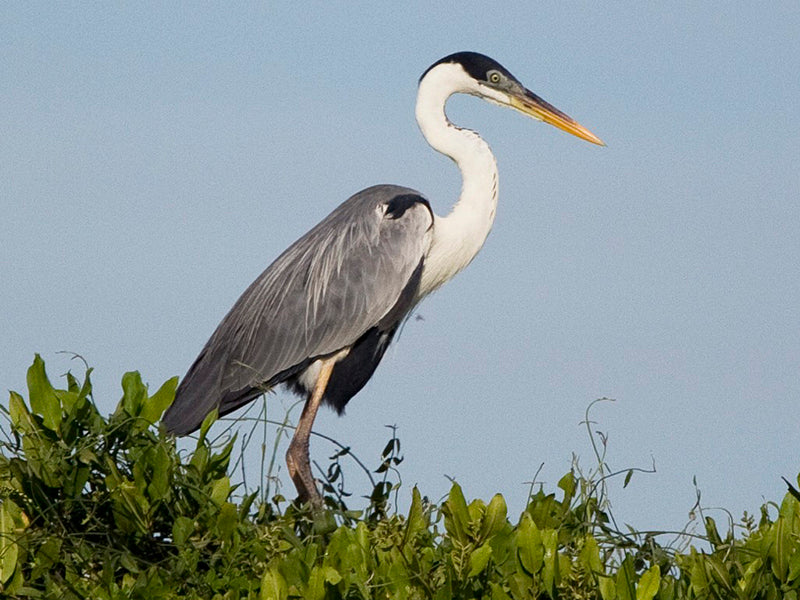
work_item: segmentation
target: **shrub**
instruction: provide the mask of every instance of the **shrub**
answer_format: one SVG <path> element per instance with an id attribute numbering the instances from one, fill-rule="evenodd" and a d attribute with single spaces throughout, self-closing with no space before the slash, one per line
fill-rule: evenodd
<path id="1" fill-rule="evenodd" d="M 193 451 L 182 453 L 156 424 L 173 398 L 177 380 L 172 378 L 151 395 L 137 372 L 122 376 L 123 398 L 110 418 L 100 415 L 93 401 L 89 368 L 82 381 L 67 373 L 65 390 L 54 388 L 38 355 L 28 372 L 28 399 L 12 391 L 4 416 L 0 458 L 0 589 L 6 597 L 27 598 L 420 598 L 578 598 L 633 600 L 696 598 L 796 598 L 800 580 L 800 504 L 793 486 L 780 505 L 764 505 L 759 522 L 745 515 L 740 539 L 730 529 L 723 538 L 712 518 L 705 518 L 705 535 L 695 542 L 705 549 L 660 546 L 657 535 L 619 531 L 607 510 L 602 456 L 598 455 L 600 469 L 586 476 L 575 467 L 560 480 L 558 494 L 535 490 L 518 520 L 510 521 L 503 496 L 467 502 L 457 483 L 439 506 L 414 489 L 407 514 L 391 513 L 387 502 L 393 485 L 384 479 L 375 484 L 370 506 L 362 512 L 346 510 L 342 492 L 329 482 L 325 489 L 328 509 L 312 515 L 304 507 L 264 501 L 257 492 L 240 494 L 227 476 L 235 439 L 219 444 L 208 439 L 211 417 L 202 426 Z M 399 443 L 393 435 L 382 456 L 378 472 L 397 467 Z M 337 478 L 336 456 L 328 473 Z"/>

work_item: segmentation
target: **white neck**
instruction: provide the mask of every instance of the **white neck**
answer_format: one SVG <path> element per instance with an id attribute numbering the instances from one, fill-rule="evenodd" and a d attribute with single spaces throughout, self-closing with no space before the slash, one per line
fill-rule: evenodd
<path id="1" fill-rule="evenodd" d="M 416 116 L 420 129 L 431 147 L 454 160 L 462 173 L 462 188 L 460 197 L 447 216 L 435 218 L 432 241 L 423 272 L 419 295 L 424 296 L 438 288 L 467 266 L 481 249 L 493 225 L 498 197 L 498 173 L 495 159 L 488 145 L 476 132 L 456 127 L 447 119 L 444 108 L 447 99 L 455 92 L 472 93 L 474 82 L 468 78 L 461 67 L 454 64 L 442 64 L 429 71 L 420 83 L 417 99 Z"/>

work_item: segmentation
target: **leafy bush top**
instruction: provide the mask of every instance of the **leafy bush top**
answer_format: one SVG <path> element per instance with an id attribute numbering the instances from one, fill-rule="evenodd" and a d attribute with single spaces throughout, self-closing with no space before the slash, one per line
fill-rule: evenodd
<path id="1" fill-rule="evenodd" d="M 192 452 L 183 455 L 156 424 L 174 396 L 177 380 L 172 378 L 151 395 L 137 372 L 122 377 L 123 397 L 109 418 L 100 415 L 93 401 L 89 368 L 82 382 L 67 373 L 65 389 L 54 388 L 38 355 L 28 372 L 28 400 L 11 391 L 0 442 L 0 595 L 21 598 L 426 598 L 579 598 L 633 600 L 693 598 L 796 598 L 800 580 L 800 504 L 792 487 L 772 518 L 770 506 L 763 506 L 759 523 L 746 516 L 741 540 L 730 531 L 722 538 L 712 518 L 705 518 L 704 551 L 661 546 L 657 534 L 618 531 L 606 508 L 602 469 L 591 478 L 574 469 L 560 480 L 558 493 L 533 492 L 519 519 L 510 520 L 503 497 L 467 502 L 456 483 L 441 506 L 431 502 L 414 489 L 407 514 L 391 513 L 387 502 L 392 485 L 383 480 L 376 485 L 367 511 L 348 511 L 332 486 L 327 485 L 329 509 L 315 514 L 291 504 L 282 509 L 280 496 L 263 502 L 257 492 L 240 494 L 227 476 L 235 439 L 219 444 L 207 439 L 212 419 L 205 421 Z M 394 436 L 381 459 L 381 471 L 397 464 Z"/>

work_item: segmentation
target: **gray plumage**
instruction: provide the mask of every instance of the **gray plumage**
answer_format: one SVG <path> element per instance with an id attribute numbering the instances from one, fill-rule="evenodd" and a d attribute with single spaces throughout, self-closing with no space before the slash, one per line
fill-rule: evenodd
<path id="1" fill-rule="evenodd" d="M 167 430 L 183 435 L 196 429 L 211 410 L 218 409 L 220 416 L 229 413 L 274 386 L 284 383 L 300 393 L 311 391 L 302 378 L 303 371 L 316 360 L 349 348 L 349 354 L 336 364 L 323 400 L 341 412 L 348 400 L 360 390 L 373 373 L 400 322 L 414 306 L 426 252 L 430 244 L 433 215 L 427 201 L 415 190 L 389 184 L 368 188 L 351 197 L 283 253 L 248 287 L 215 331 L 177 389 L 176 398 L 163 418 Z"/>
<path id="2" fill-rule="evenodd" d="M 279 257 L 245 292 L 216 330 L 181 383 L 163 421 L 169 431 L 185 435 L 198 427 L 209 412 L 229 413 L 280 383 L 308 396 L 286 454 L 288 472 L 298 490 L 298 500 L 319 508 L 323 503 L 310 467 L 309 441 L 318 408 L 324 401 L 340 412 L 371 377 L 400 323 L 420 300 L 463 270 L 480 251 L 494 223 L 498 198 L 498 170 L 490 147 L 477 133 L 451 124 L 444 110 L 448 98 L 455 93 L 469 94 L 538 119 L 595 144 L 604 143 L 581 125 L 524 87 L 512 74 L 493 59 L 474 52 L 459 52 L 440 59 L 424 72 L 419 81 L 415 114 L 421 132 L 432 148 L 451 158 L 462 172 L 462 191 L 448 215 L 435 216 L 426 200 L 412 189 L 386 185 L 369 188 L 350 198 Z"/>

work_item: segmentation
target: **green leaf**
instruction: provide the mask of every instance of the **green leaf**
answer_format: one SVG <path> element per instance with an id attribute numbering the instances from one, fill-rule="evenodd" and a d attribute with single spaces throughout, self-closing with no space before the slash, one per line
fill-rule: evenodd
<path id="1" fill-rule="evenodd" d="M 224 475 L 227 471 L 232 451 L 237 438 L 235 433 L 227 444 L 218 452 L 213 453 L 209 458 L 208 467 L 210 473 L 214 474 L 218 477 Z"/>
<path id="2" fill-rule="evenodd" d="M 403 540 L 404 545 L 409 543 L 416 537 L 418 533 L 424 530 L 427 526 L 427 521 L 424 516 L 422 506 L 421 494 L 416 486 L 412 489 L 412 501 L 409 510 Z"/>
<path id="3" fill-rule="evenodd" d="M 11 500 L 5 499 L 0 504 L 0 583 L 4 584 L 11 579 L 16 570 L 19 547 L 16 540 L 15 524 L 12 512 L 19 514 L 19 509 Z"/>
<path id="4" fill-rule="evenodd" d="M 654 565 L 643 574 L 642 574 L 636 587 L 636 600 L 652 600 L 659 591 L 661 578 L 660 569 L 658 565 Z"/>
<path id="5" fill-rule="evenodd" d="M 616 600 L 617 597 L 615 580 L 611 577 L 601 577 L 598 583 L 602 600 Z"/>
<path id="6" fill-rule="evenodd" d="M 131 573 L 139 573 L 139 567 L 137 564 L 135 555 L 128 551 L 124 551 L 119 558 L 119 563 L 126 569 Z"/>
<path id="7" fill-rule="evenodd" d="M 32 413 L 42 416 L 44 426 L 51 431 L 59 431 L 61 419 L 61 406 L 57 396 L 46 374 L 44 362 L 40 356 L 36 353 L 34 362 L 27 372 L 27 383 L 29 391 L 29 397 Z"/>
<path id="8" fill-rule="evenodd" d="M 332 585 L 337 585 L 342 579 L 341 575 L 337 570 L 332 567 L 328 566 L 323 566 L 322 568 L 324 577 L 326 582 Z"/>
<path id="9" fill-rule="evenodd" d="M 521 567 L 528 575 L 533 576 L 539 572 L 543 564 L 544 550 L 542 542 L 541 534 L 533 521 L 529 515 L 525 512 L 517 529 L 516 543 L 517 545 L 517 556 Z"/>
<path id="10" fill-rule="evenodd" d="M 269 569 L 264 574 L 261 581 L 261 585 L 260 596 L 261 600 L 286 600 L 288 597 L 288 593 L 286 581 L 278 571 L 274 569 Z"/>
<path id="11" fill-rule="evenodd" d="M 142 534 L 148 531 L 147 516 L 150 507 L 146 499 L 136 487 L 134 483 L 126 479 L 121 479 L 118 485 L 114 485 L 114 492 L 112 496 L 112 509 L 116 524 L 126 532 Z"/>
<path id="12" fill-rule="evenodd" d="M 304 597 L 309 600 L 324 600 L 325 596 L 325 584 L 328 583 L 335 585 L 341 581 L 341 576 L 336 570 L 331 567 L 325 566 L 314 566 L 311 571 L 305 592 Z"/>
<path id="13" fill-rule="evenodd" d="M 718 532 L 714 519 L 710 517 L 706 517 L 705 520 L 706 531 L 706 535 L 709 541 L 714 548 L 718 547 L 723 544 L 721 537 Z"/>
<path id="14" fill-rule="evenodd" d="M 792 549 L 789 527 L 787 526 L 785 517 L 781 514 L 773 525 L 775 537 L 775 543 L 772 545 L 770 553 L 772 570 L 779 581 L 785 581 L 788 570 L 789 555 Z"/>
<path id="15" fill-rule="evenodd" d="M 198 446 L 204 441 L 207 434 L 209 430 L 218 417 L 218 411 L 216 408 L 207 415 L 203 421 L 199 430 Z"/>
<path id="16" fill-rule="evenodd" d="M 35 568 L 42 572 L 48 570 L 57 563 L 63 542 L 63 538 L 50 537 L 36 550 Z"/>
<path id="17" fill-rule="evenodd" d="M 568 505 L 574 496 L 576 489 L 576 485 L 575 476 L 571 470 L 562 477 L 557 484 L 559 488 L 563 490 L 565 495 L 563 502 Z"/>
<path id="18" fill-rule="evenodd" d="M 800 549 L 797 549 L 792 555 L 789 561 L 789 570 L 787 578 L 789 582 L 796 580 L 800 574 Z"/>
<path id="19" fill-rule="evenodd" d="M 756 596 L 755 591 L 761 580 L 760 574 L 763 566 L 763 561 L 759 558 L 757 558 L 751 562 L 745 571 L 743 577 L 739 579 L 737 586 L 741 592 L 740 595 L 741 598 L 750 598 Z"/>
<path id="20" fill-rule="evenodd" d="M 76 394 L 80 391 L 80 386 L 77 380 L 71 372 L 66 372 L 67 384 L 67 390 Z"/>
<path id="21" fill-rule="evenodd" d="M 800 511 L 800 503 L 796 497 L 790 493 L 785 495 L 783 500 L 779 509 L 779 514 L 787 519 L 787 521 L 790 521 L 796 517 Z"/>
<path id="22" fill-rule="evenodd" d="M 173 523 L 172 531 L 173 541 L 176 547 L 181 548 L 193 533 L 194 531 L 194 523 L 192 519 L 184 516 L 178 516 Z"/>
<path id="23" fill-rule="evenodd" d="M 483 544 L 471 553 L 469 561 L 470 563 L 469 577 L 474 577 L 480 573 L 485 569 L 492 554 L 492 547 L 488 544 Z"/>
<path id="24" fill-rule="evenodd" d="M 88 368 L 86 371 L 84 381 L 79 392 L 79 399 L 83 399 L 88 398 L 92 391 L 91 376 L 92 371 L 93 373 L 93 368 Z"/>
<path id="25" fill-rule="evenodd" d="M 128 415 L 134 417 L 140 416 L 144 402 L 147 397 L 147 388 L 143 383 L 139 372 L 134 371 L 125 373 L 122 378 L 123 397 L 120 401 L 120 404 Z"/>
<path id="26" fill-rule="evenodd" d="M 502 586 L 496 583 L 490 583 L 491 589 L 491 600 L 511 600 L 511 598 L 505 591 Z"/>
<path id="27" fill-rule="evenodd" d="M 33 427 L 30 414 L 21 395 L 11 390 L 9 401 L 9 413 L 12 426 L 17 430 L 24 433 L 30 432 Z"/>
<path id="28" fill-rule="evenodd" d="M 147 491 L 151 501 L 166 500 L 170 494 L 171 490 L 169 481 L 171 468 L 172 464 L 166 448 L 162 441 L 147 454 L 151 474 L 150 482 L 147 486 Z"/>
<path id="29" fill-rule="evenodd" d="M 635 576 L 634 559 L 632 555 L 628 554 L 619 567 L 616 578 L 616 587 L 617 597 L 621 600 L 634 600 L 636 596 L 635 589 Z"/>
<path id="30" fill-rule="evenodd" d="M 230 479 L 226 476 L 224 476 L 214 482 L 210 496 L 212 501 L 216 504 L 219 505 L 226 501 L 230 492 Z"/>
<path id="31" fill-rule="evenodd" d="M 474 499 L 467 505 L 468 515 L 468 524 L 476 523 L 480 523 L 486 511 L 486 504 L 480 499 Z"/>
<path id="32" fill-rule="evenodd" d="M 704 557 L 705 559 L 706 571 L 713 581 L 728 592 L 732 592 L 733 590 L 729 573 L 725 565 L 717 555 L 708 555 Z"/>
<path id="33" fill-rule="evenodd" d="M 483 542 L 494 535 L 505 525 L 507 516 L 507 507 L 504 499 L 502 495 L 496 494 L 492 499 L 487 507 L 484 515 L 479 533 L 479 542 Z"/>
<path id="34" fill-rule="evenodd" d="M 708 577 L 701 555 L 692 547 L 690 550 L 690 557 L 691 561 L 690 576 L 691 586 L 695 594 L 699 597 L 705 597 L 704 594 L 708 591 L 709 585 Z"/>
<path id="35" fill-rule="evenodd" d="M 164 383 L 155 394 L 154 394 L 146 401 L 140 415 L 150 424 L 156 424 L 160 419 L 163 413 L 169 405 L 173 402 L 178 382 L 178 377 L 173 377 Z"/>
<path id="36" fill-rule="evenodd" d="M 443 511 L 445 515 L 445 526 L 451 537 L 463 544 L 468 542 L 469 511 L 462 491 L 458 484 L 454 483 L 451 488 L 448 498 L 443 507 Z"/>
<path id="37" fill-rule="evenodd" d="M 195 449 L 188 463 L 195 468 L 199 473 L 204 474 L 208 464 L 209 455 L 210 451 L 208 445 L 204 444 L 204 439 L 199 439 Z"/>
<path id="38" fill-rule="evenodd" d="M 313 518 L 313 530 L 316 535 L 326 535 L 334 532 L 337 528 L 337 524 L 333 512 L 329 511 L 314 511 Z"/>
<path id="39" fill-rule="evenodd" d="M 633 475 L 633 470 L 631 469 L 629 470 L 628 470 L 624 479 L 623 485 L 623 489 L 627 487 Z"/>
<path id="40" fill-rule="evenodd" d="M 220 534 L 224 539 L 229 539 L 233 533 L 239 521 L 239 515 L 236 505 L 225 501 L 221 508 L 217 520 L 217 527 Z"/>
<path id="41" fill-rule="evenodd" d="M 69 415 L 75 411 L 76 407 L 81 408 L 84 402 L 91 392 L 91 385 L 90 376 L 93 369 L 87 368 L 84 381 L 81 386 L 77 379 L 68 371 L 66 375 L 68 383 L 68 390 L 56 390 L 60 398 L 63 411 Z"/>
<path id="42" fill-rule="evenodd" d="M 541 532 L 543 550 L 544 548 L 542 575 L 545 587 L 551 597 L 555 597 L 555 588 L 560 583 L 559 560 L 559 555 L 557 551 L 557 531 L 553 529 L 548 529 Z"/>
<path id="43" fill-rule="evenodd" d="M 584 543 L 579 555 L 579 558 L 584 567 L 590 572 L 596 574 L 603 574 L 603 566 L 600 558 L 599 547 L 595 538 L 591 535 L 587 534 L 584 539 Z"/>

